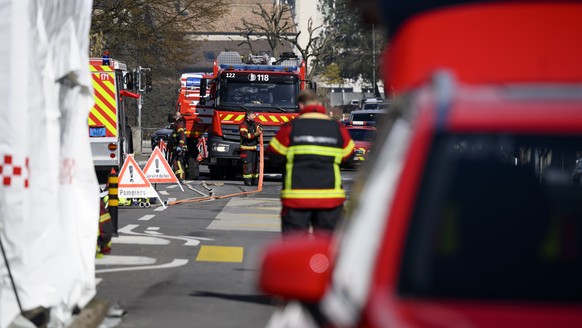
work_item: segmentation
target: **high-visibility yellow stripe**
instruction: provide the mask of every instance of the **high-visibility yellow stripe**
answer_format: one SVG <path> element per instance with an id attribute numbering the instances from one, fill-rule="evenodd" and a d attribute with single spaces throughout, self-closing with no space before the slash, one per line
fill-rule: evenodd
<path id="1" fill-rule="evenodd" d="M 118 195 L 118 188 L 109 188 L 108 193 L 112 195 Z"/>
<path id="2" fill-rule="evenodd" d="M 117 199 L 110 199 L 108 202 L 108 206 L 111 207 L 113 206 L 114 207 L 119 205 L 119 200 Z"/>
<path id="3" fill-rule="evenodd" d="M 89 125 L 94 125 L 92 126 L 97 125 L 94 121 L 89 118 L 88 121 Z"/>
<path id="4" fill-rule="evenodd" d="M 116 127 L 111 124 L 99 111 L 95 110 L 93 111 L 93 115 L 100 121 L 98 122 L 105 126 L 107 130 L 108 130 L 114 135 L 118 134 L 117 133 L 117 131 Z"/>
<path id="5" fill-rule="evenodd" d="M 105 65 L 104 65 L 90 65 L 90 71 L 93 72 L 105 71 L 109 72 L 114 70 L 109 66 Z"/>
<path id="6" fill-rule="evenodd" d="M 258 118 L 263 122 L 267 122 L 268 120 L 264 117 L 261 115 L 259 115 Z"/>
<path id="7" fill-rule="evenodd" d="M 313 198 L 317 199 L 334 198 L 345 198 L 345 191 L 336 189 L 299 189 L 295 190 L 282 190 L 281 194 L 282 198 Z"/>
<path id="8" fill-rule="evenodd" d="M 296 145 L 289 147 L 288 152 L 297 155 L 297 154 L 302 155 L 315 155 L 335 157 L 336 163 L 340 163 L 344 153 L 344 150 L 340 148 L 312 145 Z"/>
<path id="9" fill-rule="evenodd" d="M 231 114 L 230 114 L 226 115 L 226 117 L 222 120 L 230 121 L 228 120 L 232 120 L 230 119 L 235 115 Z"/>
<path id="10" fill-rule="evenodd" d="M 235 121 L 239 121 L 243 119 L 245 115 L 240 115 L 236 117 Z"/>
<path id="11" fill-rule="evenodd" d="M 118 183 L 119 179 L 119 177 L 117 176 L 110 176 L 108 177 L 108 181 L 110 184 L 114 183 Z"/>
<path id="12" fill-rule="evenodd" d="M 284 156 L 287 154 L 288 148 L 284 146 L 275 138 L 273 138 L 270 143 L 269 146 L 271 147 Z"/>
<path id="13" fill-rule="evenodd" d="M 277 122 L 278 123 L 279 121 L 276 116 L 270 115 L 269 117 L 273 122 Z"/>
<path id="14" fill-rule="evenodd" d="M 350 140 L 346 148 L 345 147 L 343 151 L 343 155 L 342 157 L 348 156 L 349 155 L 354 151 L 355 145 L 353 141 L 354 140 Z"/>
<path id="15" fill-rule="evenodd" d="M 96 97 L 94 98 L 95 102 L 107 116 L 107 117 L 111 118 L 115 123 L 117 120 L 115 114 L 112 110 L 107 107 L 107 104 L 106 104 Z"/>
<path id="16" fill-rule="evenodd" d="M 111 96 L 98 82 L 94 81 L 93 84 L 95 91 L 95 92 L 99 93 L 100 96 L 105 99 L 106 102 L 113 108 L 117 108 L 115 98 L 111 97 Z M 110 91 L 114 94 L 115 94 L 115 89 L 114 85 L 110 82 L 106 81 L 103 81 L 104 83 Z M 111 113 L 110 117 L 113 119 L 116 119 L 115 114 Z M 109 108 L 103 108 L 104 110 L 107 109 L 110 111 Z M 96 97 L 95 97 L 97 102 L 98 98 Z"/>
<path id="17" fill-rule="evenodd" d="M 283 116 L 281 117 L 284 122 L 288 122 L 289 120 L 289 118 L 285 116 Z"/>
<path id="18" fill-rule="evenodd" d="M 104 213 L 106 214 L 101 215 L 99 219 L 99 222 L 102 223 L 111 219 L 111 215 L 108 213 Z"/>

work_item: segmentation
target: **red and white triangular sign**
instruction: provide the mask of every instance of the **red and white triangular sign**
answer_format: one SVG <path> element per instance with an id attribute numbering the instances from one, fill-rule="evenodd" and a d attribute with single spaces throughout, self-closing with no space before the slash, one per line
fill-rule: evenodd
<path id="1" fill-rule="evenodd" d="M 164 208 L 166 207 L 157 193 L 145 176 L 145 175 L 136 162 L 132 155 L 128 155 L 123 166 L 120 171 L 118 179 L 118 194 L 120 198 L 145 198 L 154 197 L 158 199 Z"/>
<path id="2" fill-rule="evenodd" d="M 143 171 L 146 177 L 150 183 L 177 183 L 183 192 L 184 191 L 182 187 L 170 166 L 164 157 L 160 149 L 156 147 L 152 153 L 145 166 Z"/>

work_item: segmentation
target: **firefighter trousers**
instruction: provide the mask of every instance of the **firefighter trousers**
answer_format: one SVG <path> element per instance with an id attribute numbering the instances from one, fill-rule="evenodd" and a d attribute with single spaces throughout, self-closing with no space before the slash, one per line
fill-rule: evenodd
<path id="1" fill-rule="evenodd" d="M 337 207 L 329 209 L 302 209 L 283 207 L 281 212 L 282 224 L 282 233 L 297 232 L 308 232 L 310 227 L 313 227 L 314 232 L 332 232 L 343 217 L 343 204 Z"/>
<path id="2" fill-rule="evenodd" d="M 258 170 L 258 158 L 256 150 L 242 150 L 241 157 L 243 165 L 243 180 L 246 185 L 256 185 L 259 177 Z"/>

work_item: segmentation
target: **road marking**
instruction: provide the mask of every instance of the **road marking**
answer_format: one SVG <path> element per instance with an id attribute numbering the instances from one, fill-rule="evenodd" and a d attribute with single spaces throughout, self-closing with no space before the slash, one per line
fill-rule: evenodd
<path id="1" fill-rule="evenodd" d="M 164 234 L 156 231 L 154 231 L 146 230 L 145 232 L 146 234 L 157 235 L 162 235 Z"/>
<path id="2" fill-rule="evenodd" d="M 176 198 L 169 197 L 171 198 L 168 198 L 167 202 L 169 203 L 173 203 L 172 202 L 176 201 Z M 159 207 L 155 209 L 153 210 L 155 211 L 162 211 L 166 209 L 166 207 Z"/>
<path id="3" fill-rule="evenodd" d="M 129 236 L 121 235 L 118 237 L 113 237 L 112 240 L 113 244 L 129 244 L 150 245 L 169 245 L 171 242 L 165 239 L 148 236 Z M 121 232 L 121 230 L 118 231 Z"/>
<path id="4" fill-rule="evenodd" d="M 148 270 L 161 269 L 177 267 L 185 265 L 189 261 L 186 259 L 174 259 L 172 262 L 164 264 L 158 265 L 143 266 L 131 267 L 120 268 L 108 269 L 96 270 L 95 272 L 96 274 L 103 273 L 118 272 L 127 271 Z"/>
<path id="5" fill-rule="evenodd" d="M 153 218 L 154 217 L 156 216 L 154 215 L 144 215 L 144 216 L 138 219 L 139 220 L 143 221 L 147 221 Z"/>
<path id="6" fill-rule="evenodd" d="M 171 186 L 167 186 L 166 189 L 171 189 L 179 187 L 178 185 L 169 185 Z"/>
<path id="7" fill-rule="evenodd" d="M 164 190 L 162 190 L 158 192 L 160 195 L 168 196 L 170 194 L 166 191 Z"/>
<path id="8" fill-rule="evenodd" d="M 197 246 L 200 244 L 200 240 L 211 241 L 215 239 L 209 238 L 190 236 L 183 236 L 179 237 L 173 236 L 168 236 L 161 234 L 156 237 L 149 237 L 152 238 L 160 238 L 180 240 L 185 242 L 184 246 Z M 139 226 L 135 224 L 130 224 L 118 230 L 118 232 L 132 235 L 141 236 L 149 236 L 148 234 L 133 232 L 132 230 Z"/>
<path id="9" fill-rule="evenodd" d="M 193 187 L 188 184 L 185 186 L 191 190 L 195 192 L 204 197 L 208 197 L 209 195 L 202 192 Z"/>
<path id="10" fill-rule="evenodd" d="M 95 284 L 96 286 L 100 284 L 103 280 L 103 278 L 96 278 L 95 280 Z"/>
<path id="11" fill-rule="evenodd" d="M 95 258 L 95 265 L 148 265 L 153 264 L 157 261 L 155 258 L 139 256 L 134 256 L 112 255 L 105 255 L 101 258 Z"/>
<path id="12" fill-rule="evenodd" d="M 280 218 L 281 204 L 279 199 L 265 198 L 232 198 L 221 211 L 212 222 L 208 225 L 207 229 L 216 230 L 243 231 L 266 231 L 279 232 L 281 222 Z"/>
<path id="13" fill-rule="evenodd" d="M 160 229 L 160 227 L 149 227 L 145 229 L 148 230 L 152 230 L 156 231 Z"/>
<path id="14" fill-rule="evenodd" d="M 226 262 L 243 263 L 243 255 L 244 251 L 243 247 L 212 246 L 202 245 L 195 261 L 218 262 Z"/>

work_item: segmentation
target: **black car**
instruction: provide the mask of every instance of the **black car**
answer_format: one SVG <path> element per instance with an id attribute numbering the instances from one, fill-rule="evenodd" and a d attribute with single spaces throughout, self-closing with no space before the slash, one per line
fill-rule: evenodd
<path id="1" fill-rule="evenodd" d="M 173 130 L 168 127 L 170 126 L 166 126 L 166 127 L 155 131 L 151 136 L 151 146 L 152 150 L 154 149 L 156 145 L 158 145 L 160 140 L 164 140 L 167 144 L 170 139 L 172 135 L 173 131 Z"/>

